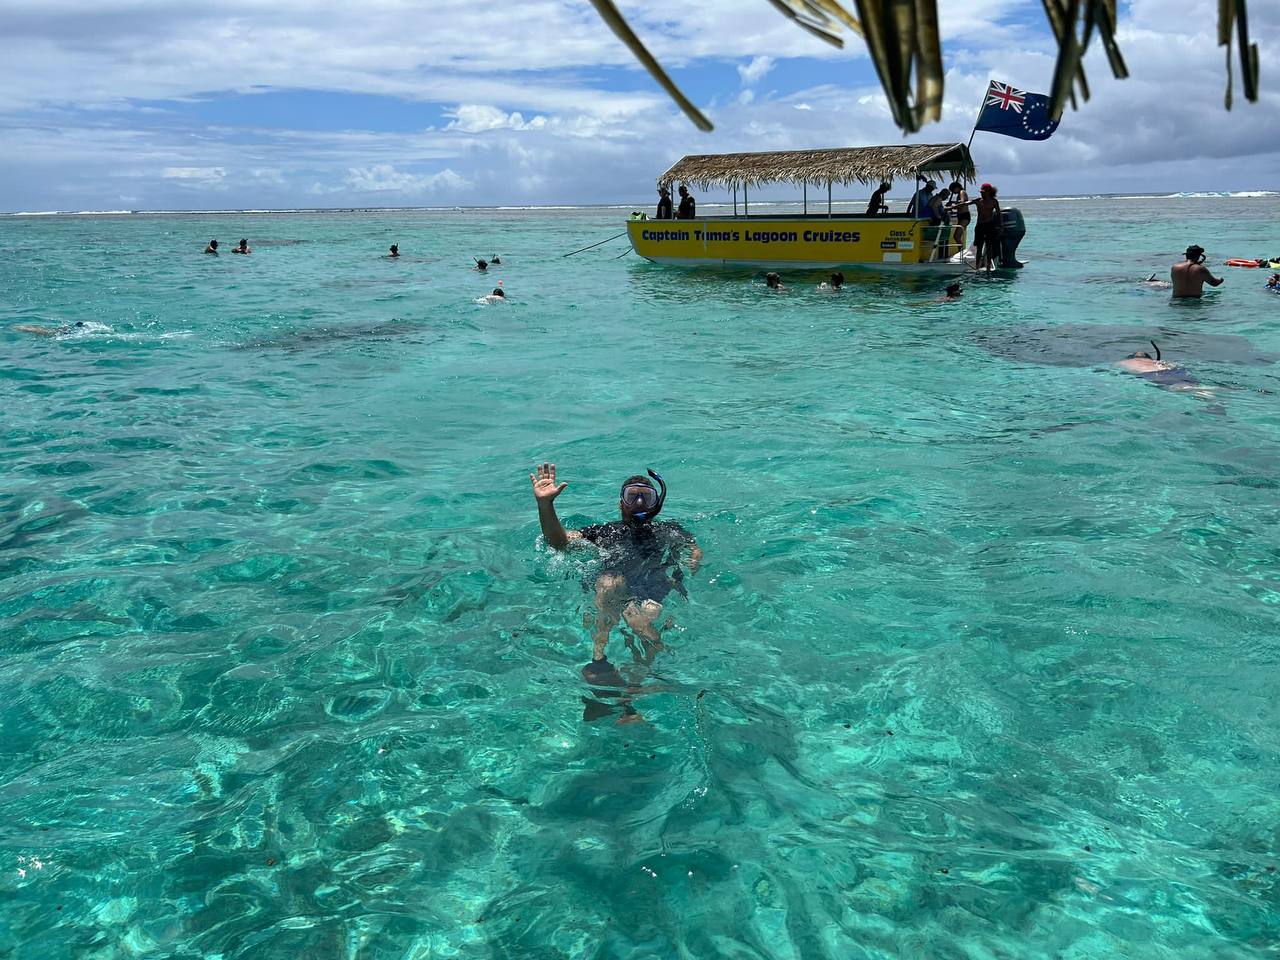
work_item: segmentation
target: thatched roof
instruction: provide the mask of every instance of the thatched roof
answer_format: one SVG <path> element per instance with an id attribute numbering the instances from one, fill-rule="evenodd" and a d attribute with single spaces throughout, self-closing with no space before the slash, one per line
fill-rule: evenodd
<path id="1" fill-rule="evenodd" d="M 868 147 L 685 156 L 660 176 L 658 183 L 661 187 L 680 181 L 702 190 L 777 183 L 851 184 L 855 181 L 865 184 L 905 177 L 910 178 L 917 172 L 946 174 L 961 179 L 974 180 L 976 172 L 965 144 L 917 144 Z"/>

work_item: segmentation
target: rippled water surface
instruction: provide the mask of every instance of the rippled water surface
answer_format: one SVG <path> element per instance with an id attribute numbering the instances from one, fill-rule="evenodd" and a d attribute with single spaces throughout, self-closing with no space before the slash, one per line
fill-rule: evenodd
<path id="1" fill-rule="evenodd" d="M 787 292 L 770 296 L 756 274 L 693 274 L 641 263 L 618 241 L 566 260 L 559 255 L 620 231 L 617 211 L 0 219 L 0 572 L 0 956 L 117 958 L 513 958 L 1250 957 L 1271 954 L 1280 935 L 1280 541 L 1277 467 L 1280 301 L 1243 269 L 1200 303 L 1177 303 L 1139 281 L 1197 241 L 1217 260 L 1278 250 L 1276 199 L 1028 202 L 1023 273 L 971 281 L 962 303 L 939 304 L 937 280 L 856 276 L 838 297 L 816 291 L 817 274 L 786 276 Z M 671 483 L 665 514 L 695 533 L 707 559 L 666 611 L 665 642 L 633 703 L 644 722 L 585 721 L 589 554 L 553 555 L 541 546 L 527 472 L 547 459 L 570 484 L 558 503 L 570 526 L 611 518 L 619 480 L 652 465 Z M 1153 338 L 1206 389 L 1165 391 L 1110 366 Z M 208 237 L 251 239 L 252 257 L 200 255 Z M 467 266 L 497 251 L 504 264 L 484 277 Z M 502 278 L 508 303 L 475 304 Z M 609 657 L 632 661 L 620 627 Z"/>

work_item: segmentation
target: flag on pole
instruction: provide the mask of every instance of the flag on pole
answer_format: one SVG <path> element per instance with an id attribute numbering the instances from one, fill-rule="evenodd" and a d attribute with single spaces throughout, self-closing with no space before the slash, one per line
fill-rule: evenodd
<path id="1" fill-rule="evenodd" d="M 1024 140 L 1047 140 L 1058 127 L 1059 121 L 1049 116 L 1049 96 L 1016 89 L 1007 84 L 991 81 L 974 131 L 992 132 Z"/>

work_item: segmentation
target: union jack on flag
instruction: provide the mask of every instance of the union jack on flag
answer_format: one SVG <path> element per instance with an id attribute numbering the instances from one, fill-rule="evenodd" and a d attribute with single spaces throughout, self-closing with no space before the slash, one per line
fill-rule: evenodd
<path id="1" fill-rule="evenodd" d="M 992 80 L 989 84 L 984 103 L 975 126 L 975 131 L 986 131 L 1025 140 L 1047 140 L 1057 128 L 1059 122 L 1049 112 L 1049 98 L 1045 95 L 1018 89 L 1009 84 Z"/>
<path id="2" fill-rule="evenodd" d="M 997 106 L 1003 110 L 1012 110 L 1016 113 L 1021 113 L 1026 99 L 1026 92 L 1016 89 L 1009 85 L 991 80 L 986 101 L 986 106 Z"/>

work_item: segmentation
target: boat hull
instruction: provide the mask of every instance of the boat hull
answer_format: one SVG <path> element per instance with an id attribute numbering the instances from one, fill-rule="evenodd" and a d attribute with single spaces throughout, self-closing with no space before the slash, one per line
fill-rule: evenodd
<path id="1" fill-rule="evenodd" d="M 967 240 L 962 227 L 931 227 L 926 220 L 886 217 L 805 217 L 785 218 L 763 217 L 741 218 L 724 217 L 674 221 L 634 220 L 626 222 L 628 235 L 635 253 L 653 262 L 689 267 L 747 267 L 775 269 L 869 267 L 878 269 L 964 271 L 965 264 L 950 262 L 949 257 L 966 248 Z"/>

